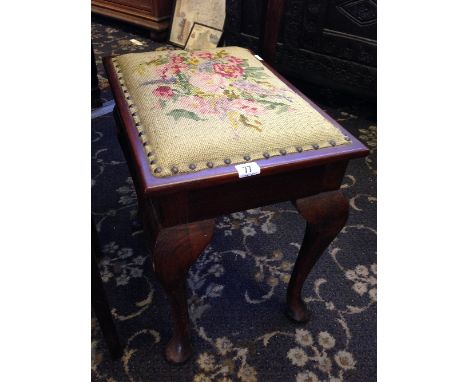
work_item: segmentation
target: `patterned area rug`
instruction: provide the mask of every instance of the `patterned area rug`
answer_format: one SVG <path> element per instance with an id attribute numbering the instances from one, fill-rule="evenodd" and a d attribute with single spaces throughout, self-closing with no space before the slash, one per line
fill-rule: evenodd
<path id="1" fill-rule="evenodd" d="M 98 229 L 102 250 L 99 266 L 119 334 L 124 347 L 124 356 L 118 361 L 111 360 L 96 319 L 92 315 L 92 380 L 109 382 L 140 381 L 243 381 L 298 381 L 376 381 L 376 128 L 365 112 L 356 113 L 353 105 L 334 107 L 320 104 L 328 113 L 370 147 L 372 153 L 367 159 L 351 161 L 342 188 L 350 200 L 350 217 L 345 227 L 314 267 L 306 282 L 304 297 L 314 316 L 308 324 L 294 324 L 284 316 L 286 287 L 303 235 L 305 223 L 289 202 L 218 217 L 213 241 L 190 270 L 188 289 L 194 352 L 194 357 L 182 366 L 171 366 L 162 358 L 163 346 L 170 337 L 169 309 L 164 293 L 153 275 L 137 212 L 136 194 L 116 137 L 112 113 L 92 120 L 92 213 Z M 92 32 L 104 102 L 112 99 L 100 62 L 102 56 L 161 47 L 137 32 L 105 19 L 93 18 Z M 137 39 L 145 45 L 134 45 L 129 39 Z"/>

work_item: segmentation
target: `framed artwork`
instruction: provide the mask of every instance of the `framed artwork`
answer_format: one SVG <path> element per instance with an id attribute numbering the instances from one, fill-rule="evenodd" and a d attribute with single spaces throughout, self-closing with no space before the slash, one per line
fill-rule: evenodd
<path id="1" fill-rule="evenodd" d="M 222 35 L 222 30 L 217 29 L 195 22 L 193 25 L 185 46 L 184 49 L 189 51 L 194 50 L 212 49 L 217 47 Z"/>
<path id="2" fill-rule="evenodd" d="M 179 47 L 184 48 L 187 43 L 192 30 L 195 23 L 217 30 L 218 32 L 223 29 L 226 13 L 225 0 L 175 0 L 174 10 L 173 15 L 170 34 L 169 38 L 169 42 Z"/>

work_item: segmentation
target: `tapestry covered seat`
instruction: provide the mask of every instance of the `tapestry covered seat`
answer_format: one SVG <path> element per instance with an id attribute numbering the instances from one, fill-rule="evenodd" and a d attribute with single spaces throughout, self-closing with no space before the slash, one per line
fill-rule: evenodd
<path id="1" fill-rule="evenodd" d="M 247 49 L 236 47 L 225 47 L 206 51 L 189 52 L 181 50 L 134 53 L 114 57 L 112 61 L 141 141 L 145 148 L 149 165 L 154 176 L 163 177 L 241 163 L 310 150 L 318 150 L 332 146 L 350 144 L 349 139 L 315 108 L 288 86 Z"/>
<path id="2" fill-rule="evenodd" d="M 301 296 L 304 282 L 316 261 L 346 223 L 350 204 L 340 190 L 349 160 L 366 156 L 369 150 L 260 58 L 244 48 L 224 47 L 206 51 L 171 50 L 129 54 L 102 59 L 115 100 L 114 114 L 118 130 L 118 135 L 135 187 L 140 217 L 152 256 L 154 272 L 167 294 L 171 306 L 173 333 L 165 348 L 166 360 L 183 364 L 191 355 L 189 307 L 186 294 L 186 280 L 190 268 L 212 240 L 217 216 L 290 200 L 307 222 L 304 239 L 291 275 L 286 296 L 288 317 L 297 322 L 306 322 L 311 316 Z"/>

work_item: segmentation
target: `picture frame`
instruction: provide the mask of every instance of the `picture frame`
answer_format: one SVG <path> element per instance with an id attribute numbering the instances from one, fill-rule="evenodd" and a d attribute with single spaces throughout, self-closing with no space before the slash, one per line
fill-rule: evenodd
<path id="1" fill-rule="evenodd" d="M 217 29 L 197 22 L 194 22 L 189 35 L 185 44 L 184 49 L 189 51 L 196 50 L 204 50 L 213 49 L 217 47 L 221 39 L 223 32 L 221 29 Z"/>
<path id="2" fill-rule="evenodd" d="M 201 24 L 209 28 L 215 29 L 218 31 L 223 29 L 226 16 L 226 0 L 174 0 L 173 11 L 169 34 L 168 42 L 176 47 L 185 48 L 189 37 L 192 31 L 194 23 Z"/>

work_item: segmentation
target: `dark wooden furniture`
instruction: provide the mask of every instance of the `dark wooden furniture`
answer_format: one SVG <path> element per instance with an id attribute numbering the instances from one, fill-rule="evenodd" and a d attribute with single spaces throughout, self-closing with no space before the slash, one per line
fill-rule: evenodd
<path id="1" fill-rule="evenodd" d="M 324 250 L 345 224 L 348 212 L 348 201 L 339 190 L 349 159 L 366 156 L 369 150 L 311 102 L 307 101 L 331 122 L 351 138 L 351 144 L 303 152 L 286 156 L 280 156 L 257 161 L 261 168 L 261 174 L 246 178 L 240 178 L 233 165 L 162 178 L 153 177 L 146 155 L 110 57 L 106 57 L 104 63 L 116 103 L 115 116 L 119 126 L 119 138 L 133 178 L 138 197 L 140 214 L 152 253 L 155 273 L 165 289 L 171 304 L 174 327 L 173 336 L 166 347 L 165 354 L 169 361 L 177 363 L 184 362 L 191 354 L 188 313 L 185 290 L 185 281 L 189 268 L 211 240 L 214 228 L 214 218 L 219 215 L 292 199 L 301 215 L 307 220 L 306 234 L 289 285 L 287 299 L 289 318 L 303 323 L 310 317 L 301 295 L 303 284 L 312 267 Z M 277 73 L 276 74 L 289 86 L 305 99 L 305 96 Z"/>
<path id="2" fill-rule="evenodd" d="M 107 300 L 105 292 L 97 263 L 97 259 L 99 256 L 99 246 L 96 229 L 94 223 L 91 221 L 91 279 L 92 283 L 91 288 L 92 293 L 91 297 L 92 305 L 95 314 L 110 352 L 113 359 L 117 359 L 121 357 L 123 353 L 119 339 L 112 317 Z"/>
<path id="3" fill-rule="evenodd" d="M 264 38 L 264 17 L 267 4 L 266 0 L 227 0 L 226 5 L 227 16 L 224 31 L 225 45 L 236 45 L 248 47 L 256 52 L 261 52 L 265 55 L 264 42 L 268 42 L 271 49 L 276 50 L 274 61 L 269 61 L 279 71 L 288 77 L 373 98 L 376 98 L 377 76 L 377 0 L 280 0 L 273 7 L 278 15 L 273 18 L 268 17 L 266 22 L 275 23 L 281 19 L 282 27 L 276 32 L 276 28 L 270 28 L 275 32 Z M 285 2 L 283 11 L 282 1 Z"/>
<path id="4" fill-rule="evenodd" d="M 133 24 L 143 27 L 150 30 L 152 38 L 156 40 L 161 41 L 166 37 L 170 22 L 173 4 L 173 0 L 91 0 L 91 8 L 94 13 L 110 17 Z"/>
<path id="5" fill-rule="evenodd" d="M 303 285 L 311 269 L 324 250 L 339 232 L 347 220 L 349 205 L 340 188 L 349 159 L 367 156 L 368 149 L 267 64 L 268 68 L 335 126 L 350 138 L 350 144 L 300 152 L 256 161 L 261 168 L 261 174 L 240 179 L 234 165 L 230 165 L 165 177 L 153 176 L 130 109 L 110 57 L 106 57 L 104 63 L 116 104 L 114 112 L 118 127 L 118 135 L 135 185 L 139 206 L 139 211 L 153 259 L 153 268 L 158 279 L 164 287 L 171 305 L 173 324 L 173 335 L 165 349 L 165 355 L 168 361 L 176 363 L 184 362 L 191 356 L 189 321 L 185 288 L 186 277 L 190 267 L 208 244 L 213 236 L 215 218 L 219 215 L 284 201 L 291 200 L 307 222 L 305 236 L 291 276 L 287 294 L 287 314 L 293 321 L 304 322 L 311 317 L 301 296 Z M 278 9 L 283 0 L 271 0 L 266 19 L 262 50 L 270 60 L 274 59 L 276 44 L 272 43 L 279 30 Z"/>

